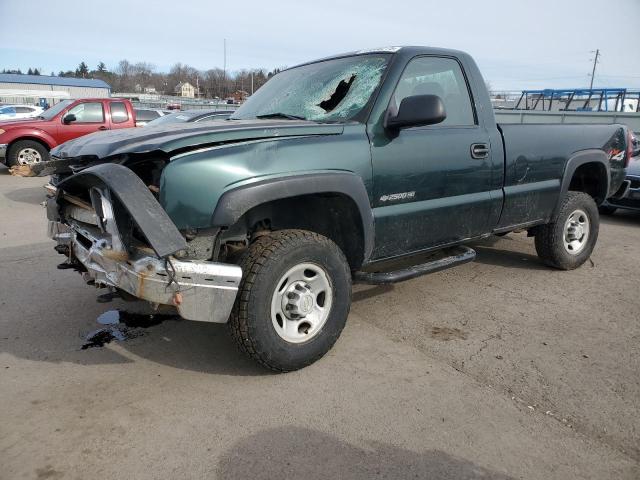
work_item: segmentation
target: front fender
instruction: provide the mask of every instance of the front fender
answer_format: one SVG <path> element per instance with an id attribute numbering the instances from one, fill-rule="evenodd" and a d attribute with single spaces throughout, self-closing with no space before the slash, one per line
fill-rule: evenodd
<path id="1" fill-rule="evenodd" d="M 58 143 L 50 134 L 43 130 L 36 128 L 30 127 L 28 128 L 18 128 L 7 130 L 0 138 L 0 143 L 10 144 L 18 140 L 25 139 L 32 139 L 39 140 L 47 145 L 49 149 L 55 147 Z"/>
<path id="2" fill-rule="evenodd" d="M 371 168 L 370 149 L 363 125 L 350 125 L 342 135 L 333 135 L 275 139 L 255 140 L 229 145 L 217 146 L 174 156 L 162 172 L 159 201 L 180 229 L 199 229 L 211 227 L 212 215 L 224 193 L 242 186 L 273 179 L 319 173 L 332 173 L 349 172 L 370 188 L 371 180 Z"/>
<path id="3" fill-rule="evenodd" d="M 353 200 L 360 214 L 364 239 L 364 260 L 369 259 L 373 249 L 374 241 L 374 218 L 366 188 L 361 178 L 356 174 L 349 172 L 311 172 L 300 174 L 266 179 L 236 187 L 226 191 L 222 194 L 212 216 L 211 224 L 216 227 L 229 226 L 234 224 L 247 212 L 258 205 L 277 200 L 305 195 L 322 193 L 341 194 Z"/>

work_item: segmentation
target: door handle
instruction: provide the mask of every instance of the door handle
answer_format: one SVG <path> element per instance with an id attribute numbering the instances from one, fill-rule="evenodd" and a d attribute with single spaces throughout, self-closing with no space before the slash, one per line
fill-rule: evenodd
<path id="1" fill-rule="evenodd" d="M 475 159 L 484 159 L 488 157 L 490 152 L 489 145 L 485 143 L 473 143 L 470 149 L 471 153 L 471 157 Z"/>
<path id="2" fill-rule="evenodd" d="M 101 126 L 97 128 L 99 129 L 97 130 L 105 131 L 103 130 L 107 130 L 107 127 L 103 126 Z"/>

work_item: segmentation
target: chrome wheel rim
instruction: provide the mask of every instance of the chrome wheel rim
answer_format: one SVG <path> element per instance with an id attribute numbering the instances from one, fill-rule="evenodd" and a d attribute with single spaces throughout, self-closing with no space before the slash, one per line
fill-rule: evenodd
<path id="1" fill-rule="evenodd" d="M 17 158 L 19 165 L 27 165 L 34 164 L 42 162 L 42 157 L 40 153 L 36 150 L 32 148 L 24 148 L 18 152 Z"/>
<path id="2" fill-rule="evenodd" d="M 588 215 L 582 210 L 576 210 L 570 214 L 566 222 L 565 221 L 563 240 L 564 247 L 567 252 L 572 255 L 578 255 L 585 247 L 589 238 L 590 230 L 590 223 Z"/>
<path id="3" fill-rule="evenodd" d="M 328 275 L 324 269 L 315 263 L 301 263 L 288 270 L 277 283 L 272 297 L 271 308 L 271 318 L 274 329 L 281 338 L 290 343 L 301 343 L 311 340 L 319 333 L 326 322 L 330 312 L 333 298 L 332 285 Z"/>

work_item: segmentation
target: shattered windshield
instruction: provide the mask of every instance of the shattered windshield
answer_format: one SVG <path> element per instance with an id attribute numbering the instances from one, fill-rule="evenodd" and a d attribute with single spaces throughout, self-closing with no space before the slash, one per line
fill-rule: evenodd
<path id="1" fill-rule="evenodd" d="M 354 119 L 364 108 L 379 84 L 390 57 L 388 54 L 370 54 L 334 59 L 301 66 L 284 71 L 276 75 L 247 100 L 234 114 L 230 119 L 275 118 L 301 118 L 316 121 L 344 121 Z"/>

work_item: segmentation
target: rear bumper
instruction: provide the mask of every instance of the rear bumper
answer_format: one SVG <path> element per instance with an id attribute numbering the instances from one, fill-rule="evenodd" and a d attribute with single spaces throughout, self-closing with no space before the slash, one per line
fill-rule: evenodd
<path id="1" fill-rule="evenodd" d="M 166 260 L 158 258 L 153 252 L 141 249 L 132 254 L 119 251 L 113 248 L 109 235 L 104 235 L 98 229 L 49 221 L 49 234 L 60 246 L 65 246 L 71 260 L 79 262 L 87 271 L 82 273 L 86 280 L 100 286 L 114 287 L 122 290 L 139 299 L 148 301 L 152 303 L 175 306 L 182 317 L 189 320 L 223 323 L 227 322 L 235 299 L 242 274 L 241 268 L 235 265 L 203 261 L 182 261 L 172 258 Z"/>
<path id="2" fill-rule="evenodd" d="M 640 177 L 634 176 L 627 176 L 625 182 L 628 185 L 623 195 L 608 198 L 602 205 L 633 210 L 640 210 Z"/>

